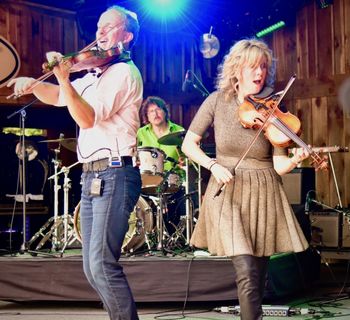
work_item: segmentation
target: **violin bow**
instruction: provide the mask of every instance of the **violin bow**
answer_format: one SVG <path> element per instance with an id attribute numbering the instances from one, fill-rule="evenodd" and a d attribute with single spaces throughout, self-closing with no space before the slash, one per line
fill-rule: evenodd
<path id="1" fill-rule="evenodd" d="M 257 131 L 255 135 L 249 144 L 247 148 L 242 154 L 239 159 L 237 163 L 232 170 L 234 176 L 234 174 L 235 170 L 239 167 L 241 163 L 251 149 L 253 145 L 256 141 L 258 137 L 265 127 L 274 112 L 275 112 L 283 98 L 286 94 L 295 80 L 296 79 L 296 75 L 294 74 L 289 80 L 284 90 L 275 95 L 280 94 L 275 106 L 273 108 Z M 225 186 L 226 185 L 222 182 L 213 197 L 214 198 L 220 195 L 223 190 Z"/>

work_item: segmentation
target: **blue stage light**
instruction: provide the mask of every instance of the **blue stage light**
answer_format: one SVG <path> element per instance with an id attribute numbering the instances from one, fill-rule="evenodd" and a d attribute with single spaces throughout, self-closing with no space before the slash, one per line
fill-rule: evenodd
<path id="1" fill-rule="evenodd" d="M 146 14 L 155 18 L 164 19 L 173 19 L 182 14 L 189 0 L 144 0 L 141 2 L 145 10 L 148 13 Z"/>

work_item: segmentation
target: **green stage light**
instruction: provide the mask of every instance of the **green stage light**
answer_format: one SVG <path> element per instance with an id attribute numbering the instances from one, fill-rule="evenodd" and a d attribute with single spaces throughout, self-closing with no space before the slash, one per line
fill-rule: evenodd
<path id="1" fill-rule="evenodd" d="M 284 21 L 280 21 L 276 23 L 256 33 L 256 37 L 259 38 L 266 36 L 266 35 L 271 33 L 279 29 L 280 29 L 285 26 L 285 22 Z"/>

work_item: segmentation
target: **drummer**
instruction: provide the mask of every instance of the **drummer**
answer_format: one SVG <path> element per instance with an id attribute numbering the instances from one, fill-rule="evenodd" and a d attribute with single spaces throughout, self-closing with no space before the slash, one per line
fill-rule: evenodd
<path id="1" fill-rule="evenodd" d="M 182 161 L 180 154 L 180 149 L 181 145 L 167 145 L 161 144 L 157 141 L 163 137 L 172 133 L 183 131 L 186 130 L 181 126 L 169 120 L 169 113 L 165 101 L 159 97 L 155 96 L 149 96 L 144 101 L 141 108 L 140 115 L 142 123 L 146 125 L 138 130 L 137 134 L 138 146 L 141 147 L 155 147 L 165 152 L 166 156 L 166 160 L 164 164 L 164 172 L 174 171 L 184 178 L 184 172 L 179 168 L 179 163 L 181 167 Z"/>

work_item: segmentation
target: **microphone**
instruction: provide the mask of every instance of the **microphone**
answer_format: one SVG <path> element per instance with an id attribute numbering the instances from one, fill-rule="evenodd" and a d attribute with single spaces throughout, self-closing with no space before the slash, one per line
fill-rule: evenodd
<path id="1" fill-rule="evenodd" d="M 312 195 L 310 191 L 309 191 L 306 196 L 304 210 L 306 215 L 307 214 L 310 212 L 310 206 L 314 201 L 314 195 Z"/>
<path id="2" fill-rule="evenodd" d="M 307 214 L 308 214 L 310 210 L 310 200 L 309 195 L 307 195 L 304 209 L 306 215 Z"/>
<path id="3" fill-rule="evenodd" d="M 185 75 L 185 79 L 182 85 L 182 91 L 185 92 L 189 91 L 190 88 L 193 84 L 191 80 L 190 79 L 190 72 L 192 71 L 188 70 L 187 70 Z"/>

